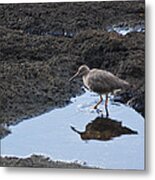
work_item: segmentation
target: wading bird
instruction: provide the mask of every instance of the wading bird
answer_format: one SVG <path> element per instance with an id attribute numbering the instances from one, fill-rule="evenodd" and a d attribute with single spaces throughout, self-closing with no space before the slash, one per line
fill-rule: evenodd
<path id="1" fill-rule="evenodd" d="M 113 74 L 105 70 L 103 70 L 95 68 L 91 69 L 86 65 L 81 65 L 76 73 L 69 81 L 71 81 L 78 76 L 82 77 L 84 86 L 89 90 L 99 94 L 100 95 L 100 99 L 97 103 L 97 104 L 92 108 L 97 109 L 98 105 L 103 101 L 102 95 L 105 94 L 106 96 L 105 104 L 106 116 L 107 117 L 109 116 L 108 107 L 108 94 L 110 93 L 114 93 L 115 90 L 118 90 L 129 87 L 129 83 L 119 78 Z"/>

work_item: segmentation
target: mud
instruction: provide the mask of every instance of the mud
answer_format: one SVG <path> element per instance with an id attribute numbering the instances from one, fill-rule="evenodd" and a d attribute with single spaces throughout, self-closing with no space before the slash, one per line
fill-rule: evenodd
<path id="1" fill-rule="evenodd" d="M 128 103 L 144 116 L 145 112 L 145 52 L 145 31 L 128 33 L 125 37 L 113 32 L 108 32 L 107 28 L 114 25 L 118 27 L 124 24 L 131 26 L 145 24 L 145 6 L 144 1 L 132 1 L 130 2 L 112 2 L 58 3 L 23 4 L 0 4 L 0 88 L 0 123 L 5 125 L 0 130 L 0 137 L 4 137 L 7 133 L 6 125 L 15 124 L 29 117 L 35 116 L 57 107 L 61 107 L 71 102 L 70 98 L 78 94 L 82 93 L 81 87 L 82 83 L 80 79 L 70 85 L 68 80 L 75 72 L 81 64 L 86 64 L 91 68 L 95 67 L 108 70 L 132 84 L 132 88 L 126 92 L 122 92 L 115 96 L 116 101 L 120 101 L 124 103 Z"/>

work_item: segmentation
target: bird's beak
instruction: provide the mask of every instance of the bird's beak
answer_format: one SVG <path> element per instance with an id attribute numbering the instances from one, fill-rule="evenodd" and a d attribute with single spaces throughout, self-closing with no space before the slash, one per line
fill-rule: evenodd
<path id="1" fill-rule="evenodd" d="M 79 73 L 77 72 L 76 74 L 69 79 L 69 81 L 71 81 L 77 77 Z"/>

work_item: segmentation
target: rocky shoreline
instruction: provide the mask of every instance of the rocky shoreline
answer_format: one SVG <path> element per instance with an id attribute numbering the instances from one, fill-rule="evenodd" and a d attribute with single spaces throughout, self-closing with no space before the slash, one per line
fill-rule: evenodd
<path id="1" fill-rule="evenodd" d="M 70 85 L 68 80 L 75 72 L 81 64 L 86 64 L 91 68 L 99 68 L 108 70 L 116 75 L 132 84 L 132 89 L 126 92 L 122 92 L 115 97 L 116 101 L 127 103 L 144 116 L 145 114 L 145 32 L 131 32 L 124 36 L 120 35 L 115 32 L 108 32 L 106 28 L 113 25 L 133 27 L 138 25 L 145 24 L 145 5 L 143 1 L 130 1 L 126 2 L 114 2 L 56 3 L 24 4 L 0 4 L 0 82 L 0 138 L 4 137 L 10 132 L 5 127 L 19 122 L 30 117 L 35 116 L 53 109 L 57 107 L 62 107 L 70 102 L 70 98 L 78 94 L 82 93 L 81 87 L 82 83 L 80 79 Z"/>
<path id="2" fill-rule="evenodd" d="M 19 167 L 40 168 L 67 168 L 74 169 L 72 168 L 85 169 L 100 169 L 98 168 L 92 167 L 92 168 L 87 166 L 84 164 L 82 165 L 78 163 L 68 163 L 60 161 L 54 161 L 47 157 L 40 155 L 31 155 L 31 156 L 26 158 L 8 157 L 2 158 L 4 157 L 0 157 L 0 165 L 3 167 Z"/>

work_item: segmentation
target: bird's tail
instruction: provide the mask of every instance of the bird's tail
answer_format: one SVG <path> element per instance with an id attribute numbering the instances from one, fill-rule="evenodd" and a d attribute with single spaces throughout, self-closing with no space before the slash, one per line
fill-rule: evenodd
<path id="1" fill-rule="evenodd" d="M 131 88 L 131 84 L 124 80 L 121 80 L 120 82 L 122 86 L 123 89 L 126 88 L 124 89 Z"/>
<path id="2" fill-rule="evenodd" d="M 124 81 L 125 88 L 127 88 L 131 87 L 131 84 L 126 81 Z"/>
<path id="3" fill-rule="evenodd" d="M 124 81 L 124 87 L 125 89 L 129 89 L 132 90 L 130 89 L 134 90 L 138 87 L 134 84 L 129 83 L 126 81 Z"/>

